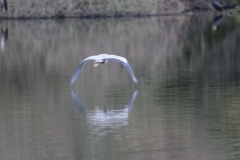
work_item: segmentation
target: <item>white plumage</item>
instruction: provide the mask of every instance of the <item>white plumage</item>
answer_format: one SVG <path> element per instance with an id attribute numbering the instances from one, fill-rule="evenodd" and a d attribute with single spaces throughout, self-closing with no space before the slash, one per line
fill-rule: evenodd
<path id="1" fill-rule="evenodd" d="M 85 63 L 89 60 L 93 60 L 95 61 L 93 66 L 96 67 L 99 65 L 97 64 L 104 64 L 108 62 L 108 60 L 113 60 L 123 65 L 127 70 L 135 83 L 138 83 L 138 81 L 135 76 L 130 65 L 127 60 L 123 57 L 115 55 L 109 55 L 104 53 L 104 54 L 97 55 L 91 56 L 83 60 L 73 74 L 71 82 L 72 85 L 77 78 L 80 73 L 81 70 Z"/>

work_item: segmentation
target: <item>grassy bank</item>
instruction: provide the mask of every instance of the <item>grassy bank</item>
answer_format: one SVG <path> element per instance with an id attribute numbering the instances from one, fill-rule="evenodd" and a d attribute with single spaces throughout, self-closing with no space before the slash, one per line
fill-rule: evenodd
<path id="1" fill-rule="evenodd" d="M 187 0 L 59 0 L 55 1 L 43 0 L 12 0 L 8 2 L 8 11 L 2 10 L 0 16 L 0 17 L 5 18 L 50 18 L 73 17 L 97 17 L 126 16 L 156 15 L 159 14 L 170 14 L 179 13 L 183 12 L 188 4 Z"/>
<path id="2" fill-rule="evenodd" d="M 195 10 L 206 10 L 213 9 L 210 0 L 58 0 L 54 1 L 44 0 L 8 0 L 8 12 L 2 9 L 0 14 L 0 18 L 47 18 L 82 17 L 105 17 L 128 16 L 132 16 L 155 15 L 163 15 L 183 13 L 184 11 Z M 233 6 L 239 3 L 240 0 L 221 0 L 223 5 Z"/>

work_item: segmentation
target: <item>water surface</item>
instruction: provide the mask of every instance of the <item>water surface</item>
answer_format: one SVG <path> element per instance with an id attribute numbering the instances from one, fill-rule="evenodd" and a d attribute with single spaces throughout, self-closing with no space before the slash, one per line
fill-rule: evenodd
<path id="1" fill-rule="evenodd" d="M 0 57 L 0 156 L 5 159 L 22 159 L 26 160 L 39 159 L 84 159 L 88 160 L 103 159 L 130 159 L 134 160 L 149 159 L 180 159 L 185 160 L 228 159 L 240 159 L 240 153 L 240 106 L 240 79 L 239 75 L 240 67 L 240 51 L 239 42 L 240 38 L 239 21 L 233 17 L 217 17 L 205 14 L 192 16 L 176 16 L 141 18 L 95 19 L 84 20 L 76 19 L 53 21 L 49 20 L 41 21 L 1 21 L 2 34 Z M 70 85 L 71 77 L 73 72 L 82 60 L 89 56 L 102 53 L 115 54 L 127 58 L 139 82 L 136 86 L 132 80 L 125 68 L 117 63 L 111 61 L 94 69 L 92 61 L 87 63 L 73 86 Z"/>

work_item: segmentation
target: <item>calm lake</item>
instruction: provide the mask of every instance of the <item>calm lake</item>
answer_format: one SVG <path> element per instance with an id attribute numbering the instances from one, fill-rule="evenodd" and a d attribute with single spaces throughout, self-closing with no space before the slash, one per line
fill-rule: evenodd
<path id="1" fill-rule="evenodd" d="M 136 18 L 77 19 L 59 20 L 39 20 L 1 21 L 0 60 L 0 149 L 1 159 L 12 160 L 102 160 L 209 160 L 235 160 L 240 159 L 240 23 L 239 18 L 226 16 L 222 17 L 208 14 Z M 71 78 L 74 71 L 84 58 L 101 53 L 113 54 L 125 57 L 129 62 L 139 83 L 135 85 L 126 69 L 117 62 L 110 61 L 106 64 L 93 67 L 93 61 L 87 62 L 75 83 L 71 87 Z"/>

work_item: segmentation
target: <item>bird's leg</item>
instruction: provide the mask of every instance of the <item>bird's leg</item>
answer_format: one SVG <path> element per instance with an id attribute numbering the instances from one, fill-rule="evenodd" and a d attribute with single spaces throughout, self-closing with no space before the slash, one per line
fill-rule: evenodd
<path id="1" fill-rule="evenodd" d="M 98 67 L 99 63 L 98 62 L 94 62 L 94 66 L 93 64 L 94 67 Z"/>

